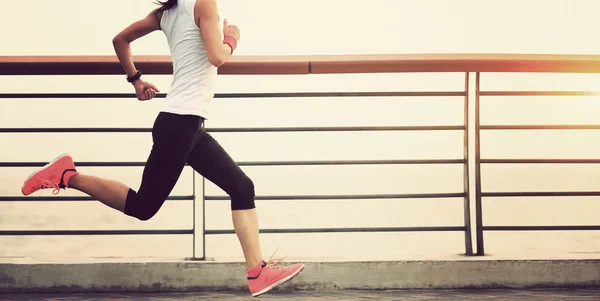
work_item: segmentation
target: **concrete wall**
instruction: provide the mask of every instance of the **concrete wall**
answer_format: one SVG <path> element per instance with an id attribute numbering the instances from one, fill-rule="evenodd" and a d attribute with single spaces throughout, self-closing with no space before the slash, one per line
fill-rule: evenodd
<path id="1" fill-rule="evenodd" d="M 545 0 L 488 2 L 478 1 L 411 1 L 383 0 L 361 1 L 328 0 L 284 1 L 273 0 L 227 1 L 220 2 L 222 15 L 241 27 L 243 37 L 238 54 L 438 53 L 443 52 L 567 53 L 598 53 L 599 41 L 596 37 L 598 3 L 594 0 L 566 1 Z M 0 55 L 112 55 L 111 38 L 125 26 L 143 16 L 154 7 L 150 1 L 43 1 L 0 1 L 0 5 L 10 12 L 0 19 L 0 30 Z M 390 98 L 374 99 L 278 99 L 216 100 L 207 127 L 270 126 L 448 125 L 461 123 L 462 104 L 460 98 Z M 462 158 L 462 136 L 458 133 L 344 133 L 222 134 L 214 135 L 236 160 L 401 159 L 406 158 Z M 255 181 L 258 195 L 291 194 L 336 194 L 462 192 L 462 172 L 460 166 L 368 166 L 320 167 L 252 167 L 244 168 Z M 400 200 L 287 202 L 267 201 L 258 203 L 262 228 L 411 226 L 462 225 L 462 199 L 435 200 Z M 293 259 L 392 259 L 415 255 L 457 254 L 463 252 L 462 233 L 382 233 L 378 234 L 310 234 L 262 236 L 265 256 L 278 246 Z M 0 127 L 84 126 L 121 127 L 150 127 L 161 102 L 138 103 L 135 99 L 9 100 L 0 98 Z M 0 203 L 0 228 L 8 230 L 49 229 L 166 229 L 191 228 L 191 203 L 167 203 L 154 220 L 143 224 L 95 203 Z M 388 74 L 378 75 L 260 76 L 221 76 L 217 92 L 366 91 L 456 91 L 464 87 L 462 74 Z M 58 237 L 0 237 L 0 257 L 191 257 L 192 240 L 190 236 Z M 148 134 L 0 134 L 0 161 L 46 161 L 67 150 L 79 161 L 145 161 L 151 142 Z M 596 224 L 600 208 L 598 198 L 486 199 L 484 214 L 487 225 Z M 598 132 L 496 132 L 484 134 L 483 156 L 496 158 L 543 157 L 599 157 Z M 488 98 L 482 108 L 485 123 L 596 123 L 600 110 L 597 97 L 565 99 L 532 97 L 507 99 Z M 484 166 L 483 186 L 489 191 L 597 190 L 598 166 L 571 166 Z M 598 232 L 487 233 L 487 251 L 493 253 L 598 252 Z M 0 93 L 49 92 L 132 92 L 122 76 L 0 77 Z M 597 90 L 599 75 L 567 75 L 496 74 L 483 76 L 483 90 Z M 239 261 L 242 254 L 234 235 L 207 237 L 208 256 Z M 0 195 L 17 196 L 22 182 L 31 169 L 1 168 L 0 173 Z M 118 179 L 137 188 L 142 168 L 81 168 L 82 172 Z M 206 224 L 209 229 L 231 229 L 230 215 L 227 203 L 208 203 Z M 160 32 L 132 44 L 134 54 L 167 54 L 168 49 Z M 191 170 L 186 170 L 174 193 L 191 193 Z M 169 91 L 170 76 L 147 76 L 164 91 Z M 207 185 L 207 194 L 223 195 L 213 184 Z M 78 195 L 74 191 L 60 195 Z"/>

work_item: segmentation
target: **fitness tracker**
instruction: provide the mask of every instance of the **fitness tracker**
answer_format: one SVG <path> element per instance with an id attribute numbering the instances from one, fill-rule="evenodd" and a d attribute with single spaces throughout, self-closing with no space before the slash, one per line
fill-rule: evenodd
<path id="1" fill-rule="evenodd" d="M 140 71 L 138 70 L 135 75 L 131 77 L 127 77 L 127 81 L 130 83 L 131 83 L 141 78 L 142 75 Z"/>

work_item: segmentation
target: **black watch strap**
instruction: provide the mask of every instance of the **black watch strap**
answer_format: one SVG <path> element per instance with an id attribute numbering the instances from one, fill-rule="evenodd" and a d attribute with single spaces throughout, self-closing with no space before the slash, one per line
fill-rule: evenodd
<path id="1" fill-rule="evenodd" d="M 130 83 L 132 83 L 132 82 L 137 80 L 141 78 L 142 75 L 140 71 L 138 70 L 135 75 L 131 77 L 127 77 L 127 81 Z"/>

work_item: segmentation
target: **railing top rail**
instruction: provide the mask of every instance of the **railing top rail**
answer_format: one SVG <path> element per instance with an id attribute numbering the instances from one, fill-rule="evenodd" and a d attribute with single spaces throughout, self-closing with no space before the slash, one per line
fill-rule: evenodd
<path id="1" fill-rule="evenodd" d="M 378 54 L 369 55 L 317 55 L 295 56 L 235 56 L 218 70 L 220 74 L 314 74 L 359 73 L 409 72 L 547 72 L 570 73 L 600 73 L 600 55 L 563 55 L 541 54 Z M 123 71 L 115 56 L 0 56 L 0 75 L 122 75 Z M 146 74 L 172 74 L 172 62 L 170 56 L 161 55 L 159 56 L 135 56 L 134 60 L 138 68 Z"/>

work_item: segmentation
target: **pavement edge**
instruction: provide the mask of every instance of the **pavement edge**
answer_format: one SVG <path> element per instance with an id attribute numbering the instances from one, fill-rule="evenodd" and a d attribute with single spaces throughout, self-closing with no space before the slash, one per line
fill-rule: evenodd
<path id="1" fill-rule="evenodd" d="M 600 287 L 600 260 L 491 260 L 471 261 L 394 261 L 372 262 L 305 262 L 306 268 L 299 276 L 276 290 L 281 291 L 301 290 L 308 291 L 412 289 L 560 288 L 569 287 Z M 202 262 L 181 261 L 177 262 L 131 262 L 62 264 L 52 263 L 21 264 L 17 263 L 0 263 L 0 293 L 66 293 L 89 292 L 130 292 L 247 291 L 244 263 Z"/>

